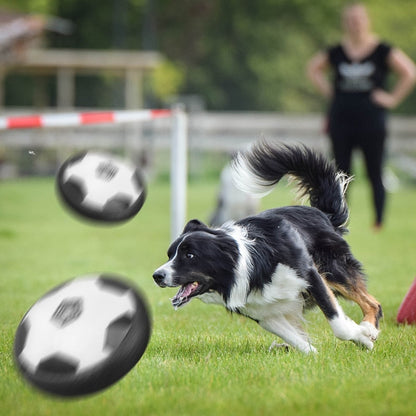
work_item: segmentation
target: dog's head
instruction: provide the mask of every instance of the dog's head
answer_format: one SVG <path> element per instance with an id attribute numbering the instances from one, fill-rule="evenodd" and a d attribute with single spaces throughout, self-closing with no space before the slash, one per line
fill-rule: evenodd
<path id="1" fill-rule="evenodd" d="M 173 306 L 177 308 L 189 302 L 193 297 L 201 295 L 209 291 L 216 291 L 225 298 L 229 294 L 233 273 L 238 257 L 238 247 L 234 239 L 221 229 L 212 229 L 197 220 L 192 220 L 185 227 L 184 231 L 170 246 L 168 250 L 168 261 L 154 272 L 153 277 L 156 283 L 161 287 L 181 287 L 172 301 Z"/>

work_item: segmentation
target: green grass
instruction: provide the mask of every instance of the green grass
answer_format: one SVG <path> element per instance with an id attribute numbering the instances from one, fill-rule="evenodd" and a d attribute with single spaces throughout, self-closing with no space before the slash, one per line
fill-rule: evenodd
<path id="1" fill-rule="evenodd" d="M 132 221 L 120 226 L 97 227 L 77 220 L 66 212 L 56 200 L 52 178 L 0 182 L 0 415 L 13 415 L 238 415 L 407 415 L 414 414 L 416 403 L 415 387 L 416 371 L 416 328 L 396 325 L 395 318 L 398 308 L 416 273 L 416 190 L 404 187 L 390 196 L 385 230 L 378 234 L 371 232 L 371 213 L 367 184 L 358 180 L 351 189 L 351 224 L 348 239 L 356 256 L 363 262 L 369 277 L 369 289 L 382 303 L 386 315 L 381 324 L 382 331 L 373 351 L 369 352 L 334 338 L 320 311 L 314 310 L 307 314 L 308 330 L 319 352 L 317 356 L 306 356 L 294 351 L 269 353 L 268 348 L 274 337 L 249 320 L 228 314 L 220 307 L 206 305 L 196 300 L 177 312 L 172 309 L 169 299 L 175 291 L 156 287 L 151 279 L 152 271 L 165 261 L 169 237 L 169 185 L 162 182 L 150 184 L 148 198 L 142 210 Z M 98 271 L 112 272 L 127 276 L 147 294 L 153 317 L 153 332 L 148 348 L 138 365 L 118 383 L 103 392 L 81 399 L 61 400 L 38 392 L 24 383 L 13 365 L 12 348 L 15 330 L 26 310 L 50 288 L 72 277 Z M 215 182 L 198 180 L 190 183 L 188 217 L 207 219 L 217 192 Z M 291 203 L 294 195 L 282 185 L 262 202 L 264 208 Z M 341 303 L 352 319 L 361 320 L 360 312 L 355 304 Z"/>

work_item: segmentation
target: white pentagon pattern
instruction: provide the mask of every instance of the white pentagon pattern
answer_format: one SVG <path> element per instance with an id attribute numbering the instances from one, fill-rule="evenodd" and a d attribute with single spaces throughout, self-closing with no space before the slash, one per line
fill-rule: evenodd
<path id="1" fill-rule="evenodd" d="M 119 157 L 101 152 L 94 151 L 86 153 L 83 158 L 72 163 L 66 168 L 63 177 L 64 183 L 70 179 L 75 179 L 84 185 L 87 191 L 84 199 L 81 203 L 93 209 L 101 210 L 107 201 L 117 194 L 124 194 L 130 201 L 130 207 L 139 198 L 143 190 L 134 175 L 135 169 L 133 165 Z M 101 165 L 106 165 L 116 167 L 116 172 L 111 177 L 107 177 L 97 174 L 97 170 Z"/>
<path id="2" fill-rule="evenodd" d="M 105 360 L 113 351 L 109 348 L 104 348 L 107 326 L 118 317 L 125 315 L 132 316 L 136 310 L 134 297 L 130 289 L 122 293 L 109 286 L 106 287 L 105 282 L 99 284 L 99 275 L 92 275 L 75 279 L 57 290 L 52 292 L 39 300 L 28 312 L 23 321 L 28 320 L 28 333 L 24 347 L 18 358 L 30 371 L 35 372 L 39 362 L 51 356 L 61 354 L 72 358 L 80 363 L 76 373 L 83 372 Z M 61 326 L 51 319 L 64 299 L 82 298 L 82 311 L 80 315 L 68 324 Z"/>

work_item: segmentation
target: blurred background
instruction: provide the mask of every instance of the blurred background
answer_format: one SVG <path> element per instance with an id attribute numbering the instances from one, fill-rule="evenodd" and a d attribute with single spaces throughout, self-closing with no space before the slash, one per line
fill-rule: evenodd
<path id="1" fill-rule="evenodd" d="M 244 0 L 111 0 L 107 2 L 96 0 L 0 0 L 0 105 L 3 115 L 39 112 L 136 108 L 168 108 L 179 102 L 184 104 L 190 116 L 190 175 L 203 175 L 205 155 L 215 153 L 213 159 L 221 165 L 236 147 L 263 136 L 284 140 L 302 141 L 313 146 L 327 149 L 327 140 L 323 131 L 325 104 L 305 76 L 305 64 L 316 51 L 340 40 L 340 11 L 347 2 L 340 0 L 264 0 L 260 1 Z M 0 138 L 0 177 L 52 174 L 59 162 L 72 150 L 89 146 L 119 148 L 127 152 L 134 141 L 134 150 L 141 161 L 154 171 L 155 151 L 169 146 L 169 120 L 135 126 L 88 127 L 61 131 L 2 131 Z M 403 0 L 392 5 L 390 0 L 369 0 L 363 2 L 368 7 L 375 33 L 403 50 L 416 61 L 416 1 Z M 416 179 L 415 151 L 416 147 L 416 94 L 415 90 L 392 114 L 390 138 L 390 155 L 392 166 Z M 158 163 L 164 167 L 163 157 Z"/>

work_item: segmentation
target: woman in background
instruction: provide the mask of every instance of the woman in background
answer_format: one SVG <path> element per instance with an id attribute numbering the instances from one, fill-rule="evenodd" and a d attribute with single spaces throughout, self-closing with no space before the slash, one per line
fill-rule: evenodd
<path id="1" fill-rule="evenodd" d="M 416 80 L 416 71 L 414 63 L 403 51 L 382 41 L 372 32 L 369 18 L 365 6 L 357 2 L 344 8 L 342 14 L 342 25 L 344 34 L 340 43 L 318 53 L 309 61 L 307 69 L 308 76 L 321 94 L 329 100 L 328 131 L 334 156 L 339 169 L 350 175 L 352 152 L 355 147 L 360 148 L 364 156 L 368 178 L 371 184 L 375 214 L 374 227 L 377 231 L 383 225 L 385 201 L 385 190 L 382 180 L 382 175 L 386 136 L 386 110 L 396 107 L 410 92 Z M 390 70 L 397 74 L 397 80 L 391 92 L 385 91 L 385 81 Z M 333 71 L 333 83 L 329 82 L 327 75 L 328 69 Z"/>

